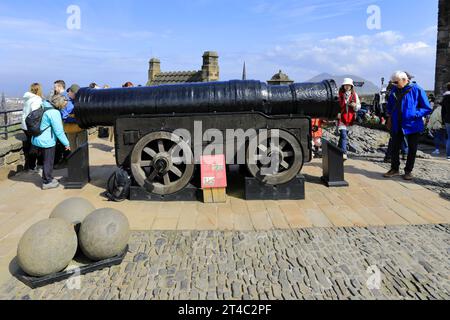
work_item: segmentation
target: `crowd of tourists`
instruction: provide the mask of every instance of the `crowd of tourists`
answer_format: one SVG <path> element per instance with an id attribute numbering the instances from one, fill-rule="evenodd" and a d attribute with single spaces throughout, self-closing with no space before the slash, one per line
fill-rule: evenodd
<path id="1" fill-rule="evenodd" d="M 442 145 L 446 148 L 446 159 L 450 161 L 450 82 L 446 86 L 446 91 L 441 100 L 437 101 L 431 94 L 428 98 L 425 90 L 412 80 L 413 76 L 403 71 L 397 71 L 392 76 L 386 95 L 385 111 L 379 123 L 386 125 L 391 135 L 386 154 L 385 162 L 391 162 L 391 169 L 383 177 L 390 178 L 400 175 L 400 153 L 406 162 L 403 177 L 406 181 L 414 178 L 413 174 L 420 137 L 427 128 L 433 136 L 435 143 L 435 150 L 432 154 L 436 156 L 440 154 Z M 344 161 L 348 159 L 348 131 L 356 122 L 358 112 L 361 108 L 361 103 L 352 79 L 346 78 L 342 84 L 339 91 L 340 114 L 337 129 L 340 137 L 338 146 L 343 152 Z M 314 153 L 318 154 L 321 146 L 322 131 L 321 126 L 323 122 L 318 119 L 313 119 L 312 134 L 313 139 L 312 143 Z"/>
<path id="2" fill-rule="evenodd" d="M 74 84 L 67 88 L 64 80 L 58 80 L 54 82 L 52 92 L 45 98 L 42 86 L 38 83 L 34 83 L 30 86 L 30 90 L 24 94 L 24 101 L 21 127 L 25 134 L 27 139 L 24 143 L 24 152 L 26 161 L 25 166 L 28 172 L 39 174 L 42 176 L 42 189 L 46 190 L 58 188 L 60 184 L 53 176 L 54 167 L 62 164 L 70 154 L 88 141 L 88 134 L 87 130 L 83 130 L 78 126 L 74 111 L 74 100 L 77 94 L 80 89 L 80 85 Z M 92 89 L 106 89 L 111 88 L 107 85 L 100 87 L 96 83 L 92 83 L 88 86 Z M 127 82 L 122 87 L 133 87 L 132 82 Z"/>

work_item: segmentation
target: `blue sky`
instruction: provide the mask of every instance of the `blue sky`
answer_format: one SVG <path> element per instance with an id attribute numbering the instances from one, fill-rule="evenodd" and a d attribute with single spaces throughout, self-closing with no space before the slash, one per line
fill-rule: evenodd
<path id="1" fill-rule="evenodd" d="M 434 87 L 438 0 L 335 0 L 280 0 L 276 1 L 254 0 L 167 0 L 163 1 L 147 0 L 118 1 L 114 0 L 73 0 L 69 1 L 37 0 L 18 1 L 0 0 L 0 90 L 11 96 L 21 96 L 31 82 L 41 82 L 48 93 L 54 80 L 63 78 L 66 82 L 87 85 L 91 82 L 118 86 L 127 81 L 145 85 L 147 78 L 148 62 L 151 57 L 161 58 L 163 71 L 200 69 L 202 52 L 209 50 L 218 51 L 220 56 L 221 80 L 240 79 L 243 65 L 246 60 L 248 78 L 266 81 L 281 68 L 296 82 L 305 81 L 322 72 L 334 74 L 356 74 L 378 83 L 382 76 L 387 77 L 397 69 L 407 70 L 416 75 L 418 81 L 427 89 Z M 65 24 L 69 16 L 66 11 L 69 5 L 78 5 L 81 10 L 81 30 L 68 30 Z M 381 30 L 368 30 L 366 22 L 369 17 L 366 10 L 372 4 L 381 8 Z"/>

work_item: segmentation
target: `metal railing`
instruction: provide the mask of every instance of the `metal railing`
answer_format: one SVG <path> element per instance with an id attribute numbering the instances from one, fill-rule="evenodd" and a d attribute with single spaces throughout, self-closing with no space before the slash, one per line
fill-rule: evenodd
<path id="1" fill-rule="evenodd" d="M 22 131 L 21 124 L 21 119 L 16 122 L 10 123 L 10 119 L 9 115 L 16 113 L 22 113 L 24 109 L 18 109 L 14 110 L 0 111 L 0 119 L 3 119 L 3 122 L 0 126 L 0 136 L 3 136 L 4 139 L 7 140 L 11 134 L 21 131 Z"/>

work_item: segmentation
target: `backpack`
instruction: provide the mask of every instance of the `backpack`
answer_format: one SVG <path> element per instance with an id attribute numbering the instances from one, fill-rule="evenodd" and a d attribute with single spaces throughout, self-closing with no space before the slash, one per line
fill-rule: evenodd
<path id="1" fill-rule="evenodd" d="M 121 202 L 128 199 L 130 191 L 131 185 L 131 179 L 127 171 L 126 172 L 123 168 L 119 168 L 119 169 L 115 171 L 113 175 L 109 179 L 107 185 L 107 190 L 104 194 L 110 201 Z"/>
<path id="2" fill-rule="evenodd" d="M 47 101 L 44 101 L 39 109 L 32 111 L 26 118 L 25 122 L 27 127 L 27 131 L 34 137 L 38 137 L 43 134 L 44 130 L 45 131 L 52 127 L 50 126 L 49 126 L 43 130 L 40 129 L 43 117 L 45 113 L 46 112 L 55 108 Z"/>

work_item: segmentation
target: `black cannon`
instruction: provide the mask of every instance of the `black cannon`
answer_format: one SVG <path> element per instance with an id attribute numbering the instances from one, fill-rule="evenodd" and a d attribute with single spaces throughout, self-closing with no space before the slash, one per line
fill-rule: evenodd
<path id="1" fill-rule="evenodd" d="M 108 89 L 103 90 L 84 88 L 78 92 L 75 103 L 75 115 L 81 127 L 86 128 L 97 126 L 115 126 L 117 164 L 130 169 L 136 182 L 150 192 L 161 195 L 172 194 L 186 187 L 193 177 L 196 161 L 199 156 L 197 150 L 202 153 L 204 148 L 212 144 L 220 144 L 224 141 L 188 139 L 173 133 L 181 128 L 193 136 L 200 133 L 202 137 L 211 129 L 219 130 L 226 137 L 230 129 L 238 130 L 230 147 L 228 139 L 224 150 L 228 156 L 230 148 L 236 151 L 244 151 L 247 168 L 252 176 L 269 185 L 279 185 L 289 182 L 295 178 L 301 170 L 305 162 L 311 161 L 311 118 L 336 119 L 339 112 L 337 87 L 333 79 L 317 83 L 300 83 L 287 86 L 273 86 L 257 81 L 236 81 L 224 82 L 194 83 L 148 87 Z M 262 174 L 263 169 L 272 166 L 259 160 L 258 155 L 261 151 L 276 161 L 277 170 L 270 174 Z M 253 130 L 257 133 L 245 136 L 245 141 L 235 148 L 234 140 Z M 272 140 L 276 131 L 278 144 L 274 147 Z M 250 148 L 254 139 L 257 139 L 256 148 Z"/>

